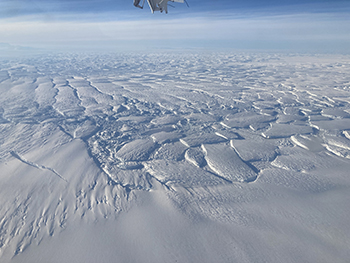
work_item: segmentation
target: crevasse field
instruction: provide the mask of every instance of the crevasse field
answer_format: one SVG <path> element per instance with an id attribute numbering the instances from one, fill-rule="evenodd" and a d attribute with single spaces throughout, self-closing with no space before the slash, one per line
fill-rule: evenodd
<path id="1" fill-rule="evenodd" d="M 142 55 L 107 55 L 55 54 L 0 61 L 0 261 L 5 263 L 70 262 L 160 262 L 236 262 L 243 263 L 350 262 L 350 57 L 338 55 L 303 55 L 216 53 L 212 54 L 163 53 Z"/>

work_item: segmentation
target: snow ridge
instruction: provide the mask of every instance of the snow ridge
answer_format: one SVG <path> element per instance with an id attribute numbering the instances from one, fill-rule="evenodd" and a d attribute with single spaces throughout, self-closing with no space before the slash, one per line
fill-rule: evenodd
<path id="1" fill-rule="evenodd" d="M 19 160 L 24 163 L 33 167 L 38 168 L 36 169 L 48 170 L 55 174 L 57 176 L 64 181 L 68 183 L 68 181 L 62 176 L 52 168 L 41 165 L 27 160 L 22 156 L 20 156 L 17 152 L 13 151 L 10 152 L 11 155 Z"/>

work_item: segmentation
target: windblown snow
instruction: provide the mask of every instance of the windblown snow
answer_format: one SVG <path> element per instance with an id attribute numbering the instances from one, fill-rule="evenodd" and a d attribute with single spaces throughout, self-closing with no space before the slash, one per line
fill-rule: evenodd
<path id="1" fill-rule="evenodd" d="M 0 262 L 10 263 L 25 262 L 209 262 L 276 262 L 349 262 L 350 254 L 350 172 L 350 56 L 306 56 L 271 54 L 160 54 L 140 55 L 122 54 L 94 55 L 72 54 L 56 54 L 0 61 Z"/>

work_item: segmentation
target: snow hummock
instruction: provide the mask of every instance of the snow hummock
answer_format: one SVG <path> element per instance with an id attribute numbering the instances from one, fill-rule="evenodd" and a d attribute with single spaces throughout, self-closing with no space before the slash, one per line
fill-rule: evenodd
<path id="1" fill-rule="evenodd" d="M 255 180 L 257 176 L 256 172 L 243 161 L 231 147 L 226 145 L 220 144 L 214 145 L 203 145 L 202 147 L 205 152 L 205 158 L 210 168 L 221 177 L 233 182 L 250 182 Z"/>

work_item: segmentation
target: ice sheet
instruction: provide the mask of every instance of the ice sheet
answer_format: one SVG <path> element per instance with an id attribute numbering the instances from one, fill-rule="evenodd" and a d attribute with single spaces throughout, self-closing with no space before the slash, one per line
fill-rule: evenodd
<path id="1" fill-rule="evenodd" d="M 154 54 L 57 54 L 13 59 L 0 62 L 0 263 L 45 262 L 237 262 L 248 263 L 347 262 L 350 257 L 349 227 L 350 209 L 346 208 L 350 201 L 350 121 L 350 57 L 341 55 L 321 55 L 222 53 L 175 52 Z"/>

